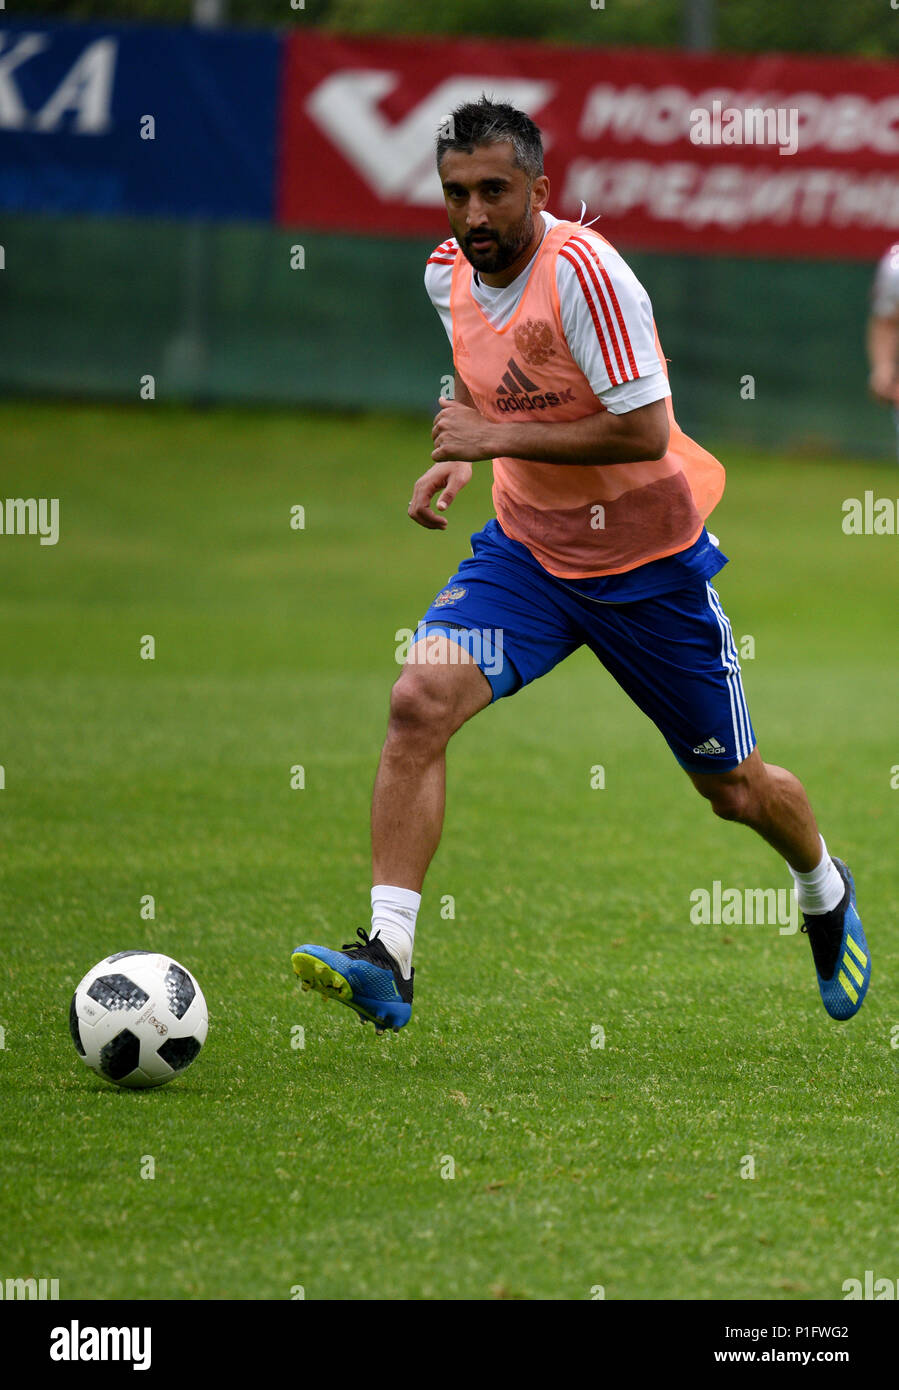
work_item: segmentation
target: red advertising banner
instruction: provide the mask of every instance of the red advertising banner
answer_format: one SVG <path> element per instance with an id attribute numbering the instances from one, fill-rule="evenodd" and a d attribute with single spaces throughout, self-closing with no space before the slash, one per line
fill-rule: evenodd
<path id="1" fill-rule="evenodd" d="M 485 92 L 527 110 L 544 133 L 553 214 L 577 218 L 582 200 L 607 239 L 621 246 L 700 253 L 875 259 L 899 231 L 899 63 L 786 56 L 691 55 L 673 51 L 569 48 L 520 42 L 419 39 L 353 39 L 303 31 L 287 38 L 282 96 L 277 217 L 282 224 L 353 232 L 445 236 L 448 230 L 433 156 L 436 129 L 454 107 Z"/>

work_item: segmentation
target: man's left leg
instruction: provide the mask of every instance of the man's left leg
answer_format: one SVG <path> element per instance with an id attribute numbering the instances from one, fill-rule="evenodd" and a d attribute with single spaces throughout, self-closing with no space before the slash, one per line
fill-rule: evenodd
<path id="1" fill-rule="evenodd" d="M 827 1013 L 839 1020 L 846 1020 L 860 1009 L 870 981 L 870 954 L 857 911 L 852 875 L 842 861 L 830 858 L 801 781 L 786 769 L 764 762 L 757 748 L 733 770 L 716 774 L 700 774 L 687 770 L 694 785 L 719 817 L 749 826 L 782 855 L 795 881 L 798 901 L 813 953 L 821 996 Z"/>
<path id="2" fill-rule="evenodd" d="M 756 746 L 748 757 L 733 770 L 717 774 L 687 772 L 700 794 L 709 801 L 716 816 L 750 826 L 783 857 L 793 872 L 806 876 L 816 870 L 822 859 L 821 839 L 811 807 L 801 782 L 788 770 L 763 761 Z M 834 869 L 840 889 L 836 903 L 842 896 L 842 883 Z"/>
<path id="3" fill-rule="evenodd" d="M 680 764 L 719 817 L 749 825 L 783 856 L 795 881 L 798 901 L 812 949 L 822 1001 L 832 1018 L 849 1019 L 860 1007 L 870 982 L 870 956 L 856 908 L 853 878 L 842 861 L 830 859 L 803 787 L 790 771 L 764 762 L 757 749 L 743 687 L 736 643 L 719 597 L 710 582 L 698 580 L 672 593 L 623 605 L 582 605 L 583 622 L 591 649 L 640 708 L 656 723 Z"/>

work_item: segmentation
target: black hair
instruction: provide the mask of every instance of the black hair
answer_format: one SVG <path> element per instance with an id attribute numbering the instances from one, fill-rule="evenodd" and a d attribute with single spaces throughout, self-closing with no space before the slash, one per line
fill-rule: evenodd
<path id="1" fill-rule="evenodd" d="M 469 154 L 473 153 L 475 147 L 507 141 L 513 145 L 515 165 L 524 171 L 530 184 L 543 173 L 543 146 L 540 130 L 528 115 L 507 103 L 494 102 L 484 93 L 478 101 L 463 103 L 443 121 L 438 129 L 436 151 L 438 169 L 446 151 L 456 150 Z"/>

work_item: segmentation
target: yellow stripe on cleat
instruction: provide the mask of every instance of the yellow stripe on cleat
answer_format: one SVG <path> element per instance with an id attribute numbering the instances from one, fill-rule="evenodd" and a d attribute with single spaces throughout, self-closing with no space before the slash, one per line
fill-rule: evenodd
<path id="1" fill-rule="evenodd" d="M 858 994 L 843 971 L 841 970 L 838 976 L 838 981 L 842 986 L 853 1004 L 858 1002 Z"/>
<path id="2" fill-rule="evenodd" d="M 867 957 L 854 940 L 851 935 L 847 935 L 847 946 L 850 948 L 863 969 L 867 966 Z"/>
<path id="3" fill-rule="evenodd" d="M 845 952 L 842 963 L 853 977 L 859 986 L 863 985 L 864 979 L 863 974 L 847 952 Z"/>
<path id="4" fill-rule="evenodd" d="M 320 958 L 297 953 L 292 959 L 295 972 L 300 976 L 303 990 L 314 989 L 322 999 L 335 998 L 348 1002 L 353 998 L 352 989 L 348 981 Z"/>

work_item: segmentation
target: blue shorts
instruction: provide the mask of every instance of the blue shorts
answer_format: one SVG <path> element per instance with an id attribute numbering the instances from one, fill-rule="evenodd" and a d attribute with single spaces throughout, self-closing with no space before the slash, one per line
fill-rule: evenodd
<path id="1" fill-rule="evenodd" d="M 588 597 L 579 581 L 566 582 L 549 574 L 523 545 L 510 541 L 493 520 L 471 538 L 472 556 L 464 560 L 423 616 L 414 640 L 440 628 L 471 653 L 491 685 L 494 700 L 507 696 L 545 674 L 581 646 L 587 646 L 641 710 L 656 724 L 682 767 L 693 773 L 718 773 L 735 768 L 750 754 L 756 743 L 743 690 L 736 645 L 719 598 L 707 577 L 675 573 L 676 588 L 632 601 L 614 602 Z"/>

